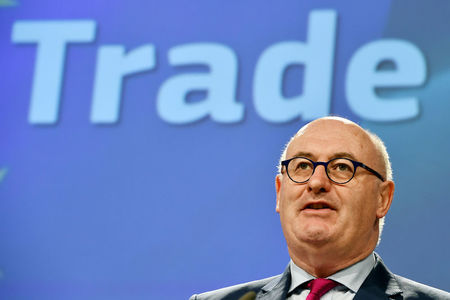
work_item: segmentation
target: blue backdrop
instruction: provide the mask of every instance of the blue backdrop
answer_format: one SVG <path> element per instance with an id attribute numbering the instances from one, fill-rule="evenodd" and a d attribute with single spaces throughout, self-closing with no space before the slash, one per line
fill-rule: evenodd
<path id="1" fill-rule="evenodd" d="M 391 155 L 397 187 L 393 205 L 387 217 L 381 244 L 377 250 L 393 272 L 450 291 L 448 250 L 450 245 L 448 179 L 450 144 L 450 101 L 450 3 L 443 1 L 253 1 L 50 1 L 0 0 L 0 297 L 4 299 L 185 299 L 195 293 L 282 273 L 289 259 L 275 207 L 274 175 L 282 146 L 297 129 L 311 119 L 330 114 L 347 117 L 382 136 Z"/>

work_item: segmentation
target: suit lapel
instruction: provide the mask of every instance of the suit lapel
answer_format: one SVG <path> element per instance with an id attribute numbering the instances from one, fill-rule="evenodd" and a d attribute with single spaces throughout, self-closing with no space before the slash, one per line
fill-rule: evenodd
<path id="1" fill-rule="evenodd" d="M 399 285 L 394 276 L 387 268 L 379 256 L 375 253 L 376 259 L 376 263 L 374 268 L 368 276 L 356 294 L 353 300 L 361 300 L 384 299 L 394 299 L 401 295 L 402 291 Z"/>
<path id="2" fill-rule="evenodd" d="M 291 283 L 291 277 L 289 264 L 284 272 L 279 276 L 272 280 L 262 288 L 260 292 L 256 295 L 256 300 L 282 300 L 286 299 L 286 296 Z"/>

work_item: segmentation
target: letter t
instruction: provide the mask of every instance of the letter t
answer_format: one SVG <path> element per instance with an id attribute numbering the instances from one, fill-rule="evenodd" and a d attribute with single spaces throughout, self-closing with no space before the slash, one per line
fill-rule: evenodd
<path id="1" fill-rule="evenodd" d="M 58 119 L 61 85 L 65 61 L 66 45 L 70 42 L 75 43 L 94 41 L 96 21 L 86 20 L 78 20 L 74 21 L 15 21 L 12 32 L 12 41 L 15 43 L 38 43 L 30 107 L 29 114 L 29 122 L 33 124 L 50 124 L 55 123 Z"/>

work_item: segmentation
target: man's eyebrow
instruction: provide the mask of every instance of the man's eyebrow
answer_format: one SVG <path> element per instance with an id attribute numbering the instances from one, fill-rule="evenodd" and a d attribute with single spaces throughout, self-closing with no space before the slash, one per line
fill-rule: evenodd
<path id="1" fill-rule="evenodd" d="M 356 160 L 355 156 L 352 154 L 348 152 L 339 152 L 334 154 L 328 159 L 341 158 L 348 158 L 354 160 Z M 312 153 L 308 152 L 298 151 L 300 152 L 296 152 L 292 157 L 304 157 L 312 159 L 315 157 Z"/>
<path id="2" fill-rule="evenodd" d="M 315 156 L 312 153 L 300 151 L 298 152 L 297 152 L 291 157 L 301 157 L 312 158 Z"/>
<path id="3" fill-rule="evenodd" d="M 330 159 L 339 158 L 348 158 L 354 160 L 356 160 L 355 156 L 350 153 L 346 152 L 337 152 L 339 153 L 335 153 L 331 158 L 330 156 Z"/>

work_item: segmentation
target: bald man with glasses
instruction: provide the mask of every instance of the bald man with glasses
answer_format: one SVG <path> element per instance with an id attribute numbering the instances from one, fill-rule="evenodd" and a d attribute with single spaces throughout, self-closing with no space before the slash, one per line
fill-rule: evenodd
<path id="1" fill-rule="evenodd" d="M 279 166 L 279 172 L 275 178 L 276 196 L 276 210 L 279 214 L 291 261 L 283 274 L 269 278 L 192 296 L 191 300 L 235 299 L 240 300 L 279 300 L 283 299 L 296 300 L 330 300 L 411 299 L 450 299 L 450 293 L 423 285 L 391 273 L 374 250 L 379 240 L 383 226 L 384 220 L 392 202 L 395 184 L 392 180 L 392 172 L 388 154 L 382 141 L 376 136 L 349 120 L 337 117 L 324 117 L 311 122 L 300 129 L 289 141 L 282 155 Z"/>

